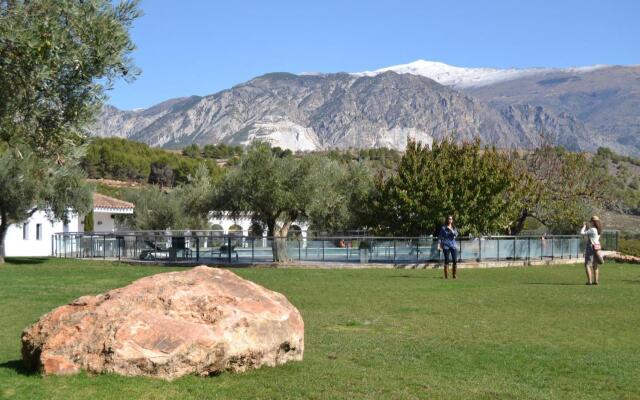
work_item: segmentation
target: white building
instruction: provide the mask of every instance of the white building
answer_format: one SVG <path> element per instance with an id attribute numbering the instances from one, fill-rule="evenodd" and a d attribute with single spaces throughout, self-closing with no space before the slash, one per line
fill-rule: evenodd
<path id="1" fill-rule="evenodd" d="M 135 206 L 134 204 L 97 193 L 93 193 L 93 207 L 94 223 L 93 232 L 113 232 L 120 230 L 116 222 L 116 215 L 120 215 L 133 214 Z M 84 232 L 84 218 L 79 224 L 75 231 L 80 232 Z"/>
<path id="2" fill-rule="evenodd" d="M 79 223 L 77 214 L 71 214 L 69 224 L 64 224 L 60 221 L 51 222 L 44 211 L 36 211 L 28 220 L 20 224 L 13 224 L 9 226 L 5 239 L 5 256 L 10 257 L 28 257 L 32 256 L 37 257 L 50 256 L 52 253 L 52 239 L 54 233 L 74 231 L 71 227 L 77 227 Z"/>
<path id="3" fill-rule="evenodd" d="M 71 214 L 69 224 L 64 224 L 60 221 L 50 221 L 44 211 L 36 211 L 30 219 L 20 224 L 14 224 L 9 227 L 5 240 L 5 252 L 7 257 L 27 257 L 34 256 L 38 257 L 49 256 L 53 254 L 53 234 L 58 233 L 66 233 L 85 232 L 84 216 L 80 217 L 76 214 Z M 99 233 L 123 231 L 127 229 L 118 225 L 116 215 L 133 214 L 135 205 L 131 203 L 100 194 L 93 193 L 93 232 Z M 251 217 L 248 213 L 233 219 L 229 214 L 210 218 L 210 230 L 217 231 L 221 235 L 254 236 L 258 234 L 256 227 L 252 225 Z M 306 241 L 308 222 L 295 222 L 290 229 L 290 233 L 299 232 L 302 239 Z M 262 229 L 261 235 L 266 238 L 267 231 Z"/>
<path id="4" fill-rule="evenodd" d="M 231 235 L 235 234 L 239 236 L 255 236 L 256 232 L 252 231 L 256 228 L 252 226 L 251 214 L 244 214 L 236 218 L 233 218 L 228 214 L 220 216 L 210 217 L 209 220 L 211 230 L 220 232 L 225 235 Z M 310 223 L 296 221 L 291 227 L 289 231 L 291 233 L 298 231 L 300 232 L 303 238 L 306 238 L 306 233 Z M 266 229 L 263 229 L 263 236 L 267 235 Z"/>
<path id="5" fill-rule="evenodd" d="M 70 216 L 68 225 L 58 221 L 50 221 L 45 211 L 37 211 L 24 223 L 10 225 L 5 238 L 5 256 L 10 257 L 37 257 L 48 256 L 52 255 L 53 237 L 54 233 L 69 232 L 84 232 L 84 219 L 73 212 Z M 132 214 L 135 206 L 131 203 L 95 193 L 93 196 L 94 232 L 112 232 L 116 230 L 115 215 L 122 214 Z"/>

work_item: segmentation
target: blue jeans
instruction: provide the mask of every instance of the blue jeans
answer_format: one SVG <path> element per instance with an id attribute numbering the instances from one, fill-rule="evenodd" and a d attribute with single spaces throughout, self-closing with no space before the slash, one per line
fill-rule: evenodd
<path id="1" fill-rule="evenodd" d="M 447 247 L 443 247 L 443 251 L 445 259 L 445 266 L 449 265 L 450 256 L 453 263 L 453 267 L 457 266 L 457 250 L 454 246 L 453 248 Z"/>

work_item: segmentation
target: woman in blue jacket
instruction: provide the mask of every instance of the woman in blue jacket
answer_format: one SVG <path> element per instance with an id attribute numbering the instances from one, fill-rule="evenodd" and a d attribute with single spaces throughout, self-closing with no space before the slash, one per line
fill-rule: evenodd
<path id="1" fill-rule="evenodd" d="M 448 268 L 450 257 L 452 261 L 452 275 L 453 279 L 457 279 L 457 258 L 456 237 L 458 236 L 458 232 L 454 224 L 453 216 L 448 216 L 445 225 L 441 227 L 438 236 L 439 246 L 444 253 L 445 260 L 444 269 L 444 278 L 448 280 Z"/>

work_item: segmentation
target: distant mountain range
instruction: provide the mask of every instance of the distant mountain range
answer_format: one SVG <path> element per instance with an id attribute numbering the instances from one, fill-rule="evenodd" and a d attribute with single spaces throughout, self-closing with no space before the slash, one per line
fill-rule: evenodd
<path id="1" fill-rule="evenodd" d="M 565 146 L 571 150 L 593 151 L 600 146 L 607 146 L 623 154 L 640 155 L 640 66 L 597 66 L 574 68 L 492 69 L 488 68 L 459 68 L 436 62 L 418 61 L 408 64 L 359 73 L 307 74 L 271 73 L 209 96 L 172 99 L 143 110 L 124 111 L 108 105 L 91 133 L 98 136 L 120 136 L 158 146 L 178 148 L 194 143 L 202 145 L 220 143 L 245 145 L 255 140 L 263 140 L 284 148 L 300 151 L 334 148 L 386 147 L 403 149 L 409 136 L 425 142 L 450 135 L 462 140 L 479 136 L 484 142 L 503 148 L 532 148 L 546 141 Z"/>

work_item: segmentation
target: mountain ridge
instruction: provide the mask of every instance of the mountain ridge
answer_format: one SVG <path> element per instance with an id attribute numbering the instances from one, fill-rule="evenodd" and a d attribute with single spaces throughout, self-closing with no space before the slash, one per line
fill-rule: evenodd
<path id="1" fill-rule="evenodd" d="M 577 150 L 594 150 L 596 144 L 572 139 L 583 129 L 579 122 L 566 117 L 549 113 L 543 109 L 523 106 L 496 107 L 425 77 L 388 71 L 374 76 L 354 76 L 346 73 L 313 75 L 298 75 L 286 73 L 269 73 L 211 95 L 174 99 L 141 111 L 118 111 L 111 107 L 104 113 L 95 132 L 98 136 L 123 136 L 155 146 L 180 147 L 190 144 L 224 143 L 245 145 L 254 140 L 265 140 L 279 146 L 298 151 L 344 148 L 388 147 L 403 150 L 409 137 L 429 143 L 434 139 L 455 133 L 461 139 L 480 138 L 487 143 L 509 148 L 535 146 L 541 134 L 547 134 L 560 143 Z"/>
<path id="2" fill-rule="evenodd" d="M 485 143 L 502 147 L 534 147 L 544 140 L 573 150 L 592 151 L 603 145 L 623 154 L 635 155 L 640 153 L 640 117 L 635 110 L 640 109 L 640 67 L 599 65 L 573 68 L 492 69 L 488 68 L 463 68 L 421 60 L 417 62 L 361 73 L 295 74 L 284 72 L 268 73 L 222 91 L 204 96 L 192 96 L 170 99 L 143 110 L 125 111 L 107 105 L 91 133 L 100 136 L 120 136 L 158 146 L 179 148 L 191 144 L 225 143 L 245 145 L 255 140 L 265 140 L 275 145 L 297 151 L 352 147 L 388 147 L 402 149 L 410 136 L 427 142 L 456 132 L 460 138 L 480 137 Z M 435 74 L 440 83 L 424 74 Z M 463 83 L 468 77 L 473 84 Z"/>
<path id="3" fill-rule="evenodd" d="M 503 68 L 471 67 L 459 67 L 435 61 L 417 60 L 413 62 L 387 67 L 372 71 L 357 72 L 352 74 L 358 76 L 372 76 L 389 71 L 404 74 L 410 74 L 422 76 L 432 79 L 443 85 L 459 88 L 468 88 L 485 86 L 501 82 L 511 81 L 520 78 L 561 72 L 579 74 L 614 66 L 602 64 L 578 67 L 565 67 Z"/>

